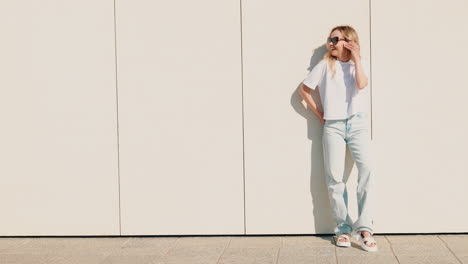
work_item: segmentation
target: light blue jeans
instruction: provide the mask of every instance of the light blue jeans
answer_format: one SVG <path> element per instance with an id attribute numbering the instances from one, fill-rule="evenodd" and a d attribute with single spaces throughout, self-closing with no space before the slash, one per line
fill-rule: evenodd
<path id="1" fill-rule="evenodd" d="M 372 181 L 371 140 L 368 126 L 368 114 L 365 112 L 359 112 L 346 119 L 332 120 L 326 120 L 323 129 L 322 139 L 324 160 L 324 166 L 329 197 L 332 209 L 333 217 L 336 223 L 334 230 L 335 235 L 337 236 L 343 233 L 349 233 L 356 236 L 358 231 L 368 231 L 373 235 L 373 185 Z M 348 212 L 348 195 L 344 178 L 344 173 L 346 149 L 347 144 L 357 166 L 358 172 L 357 200 L 358 204 L 358 219 L 353 223 L 350 218 Z"/>

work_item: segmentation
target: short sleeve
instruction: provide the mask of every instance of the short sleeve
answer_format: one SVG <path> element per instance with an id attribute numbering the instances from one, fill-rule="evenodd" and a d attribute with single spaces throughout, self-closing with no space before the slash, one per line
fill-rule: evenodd
<path id="1" fill-rule="evenodd" d="M 304 83 L 305 85 L 313 90 L 315 90 L 317 85 L 319 84 L 323 77 L 325 73 L 326 66 L 326 61 L 322 60 L 311 70 L 307 76 L 303 81 L 303 85 Z"/>

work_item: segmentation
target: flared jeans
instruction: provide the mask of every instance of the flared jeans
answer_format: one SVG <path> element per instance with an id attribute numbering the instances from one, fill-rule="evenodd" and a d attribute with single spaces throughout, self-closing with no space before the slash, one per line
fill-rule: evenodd
<path id="1" fill-rule="evenodd" d="M 373 205 L 374 201 L 373 192 L 372 166 L 371 151 L 371 140 L 368 125 L 368 116 L 367 112 L 359 112 L 345 119 L 331 120 L 326 120 L 323 129 L 322 140 L 326 181 L 332 212 L 336 225 L 334 232 L 336 236 L 346 232 L 357 236 L 357 231 L 368 231 L 373 235 Z M 348 196 L 344 174 L 345 165 L 346 145 L 348 146 L 358 170 L 357 198 L 358 206 L 358 219 L 353 223 L 348 213 Z"/>

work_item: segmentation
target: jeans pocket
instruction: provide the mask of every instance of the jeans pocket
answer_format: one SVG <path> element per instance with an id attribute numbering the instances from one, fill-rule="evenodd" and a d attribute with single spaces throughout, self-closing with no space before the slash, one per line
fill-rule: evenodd
<path id="1" fill-rule="evenodd" d="M 354 126 L 356 130 L 363 130 L 367 129 L 367 116 L 365 112 L 358 112 L 357 114 L 356 112 L 355 118 L 353 121 Z"/>

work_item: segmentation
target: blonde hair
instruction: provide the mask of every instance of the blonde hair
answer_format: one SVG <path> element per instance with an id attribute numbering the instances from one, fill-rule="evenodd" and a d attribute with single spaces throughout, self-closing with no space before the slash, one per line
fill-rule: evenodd
<path id="1" fill-rule="evenodd" d="M 334 27 L 330 32 L 328 36 L 329 38 L 335 30 L 339 30 L 342 33 L 344 38 L 347 40 L 351 40 L 355 42 L 358 46 L 360 46 L 358 34 L 354 28 L 348 25 L 341 25 Z M 328 51 L 323 57 L 328 63 L 329 66 L 333 73 L 332 78 L 334 77 L 336 72 L 335 63 L 337 59 L 338 58 L 332 55 L 327 42 L 326 45 Z M 347 50 L 346 47 L 345 50 Z"/>

